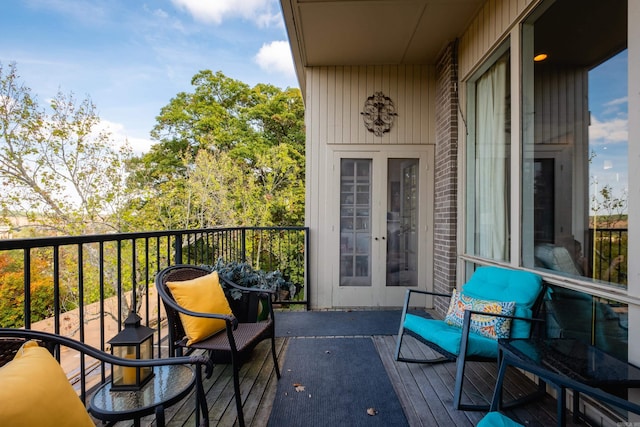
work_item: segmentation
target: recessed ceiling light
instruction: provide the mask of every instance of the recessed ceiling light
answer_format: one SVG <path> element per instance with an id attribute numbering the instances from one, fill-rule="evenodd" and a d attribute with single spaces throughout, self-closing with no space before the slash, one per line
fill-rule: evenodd
<path id="1" fill-rule="evenodd" d="M 540 62 L 545 60 L 549 56 L 545 53 L 542 53 L 535 55 L 534 58 L 533 58 L 535 62 Z"/>

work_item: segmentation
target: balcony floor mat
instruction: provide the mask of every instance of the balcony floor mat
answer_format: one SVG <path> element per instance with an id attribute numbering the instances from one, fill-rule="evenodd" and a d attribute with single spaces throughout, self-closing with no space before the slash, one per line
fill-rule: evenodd
<path id="1" fill-rule="evenodd" d="M 400 326 L 401 310 L 364 310 L 360 311 L 315 311 L 293 312 L 275 312 L 275 332 L 277 337 L 351 336 L 396 335 Z M 412 313 L 428 317 L 428 314 L 423 311 L 412 311 Z"/>
<path id="2" fill-rule="evenodd" d="M 281 378 L 278 383 L 277 392 L 268 425 L 272 427 L 303 426 L 389 426 L 400 427 L 409 425 L 371 337 L 358 338 L 290 338 L 284 361 Z"/>

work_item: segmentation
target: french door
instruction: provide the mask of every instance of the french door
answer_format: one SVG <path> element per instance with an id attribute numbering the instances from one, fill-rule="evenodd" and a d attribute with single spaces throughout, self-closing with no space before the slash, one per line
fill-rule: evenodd
<path id="1" fill-rule="evenodd" d="M 406 288 L 426 289 L 427 277 L 431 275 L 431 230 L 432 203 L 426 203 L 432 195 L 432 168 L 427 164 L 434 159 L 429 154 L 431 147 L 426 147 L 424 151 L 384 151 L 360 153 L 356 152 L 336 152 L 334 156 L 334 167 L 337 189 L 336 226 L 338 238 L 336 254 L 338 267 L 334 274 L 333 307 L 398 307 L 402 305 Z"/>

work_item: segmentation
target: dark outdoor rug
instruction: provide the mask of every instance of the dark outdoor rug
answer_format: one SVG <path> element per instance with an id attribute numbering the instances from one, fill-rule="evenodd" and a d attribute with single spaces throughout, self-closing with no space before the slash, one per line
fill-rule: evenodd
<path id="1" fill-rule="evenodd" d="M 290 339 L 268 426 L 272 427 L 303 426 L 386 426 L 400 427 L 409 425 L 371 337 L 360 338 L 294 338 Z M 376 411 L 374 415 L 367 415 L 368 408 Z"/>
<path id="2" fill-rule="evenodd" d="M 279 312 L 275 313 L 276 325 L 275 333 L 277 337 L 302 337 L 325 336 L 360 336 L 383 335 L 396 335 L 399 329 L 401 314 L 401 310 L 365 310 L 361 311 L 315 311 L 293 312 Z M 423 310 L 420 315 L 428 316 Z"/>

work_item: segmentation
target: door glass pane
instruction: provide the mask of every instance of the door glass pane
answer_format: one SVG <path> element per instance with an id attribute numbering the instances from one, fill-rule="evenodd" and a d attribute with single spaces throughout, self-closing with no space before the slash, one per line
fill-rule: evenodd
<path id="1" fill-rule="evenodd" d="M 372 159 L 341 159 L 340 206 L 340 286 L 371 286 L 371 169 Z"/>
<path id="2" fill-rule="evenodd" d="M 387 244 L 386 279 L 386 286 L 417 286 L 418 225 L 417 221 L 418 215 L 418 174 L 419 168 L 417 159 L 388 159 L 387 196 L 387 232 L 386 236 Z"/>

